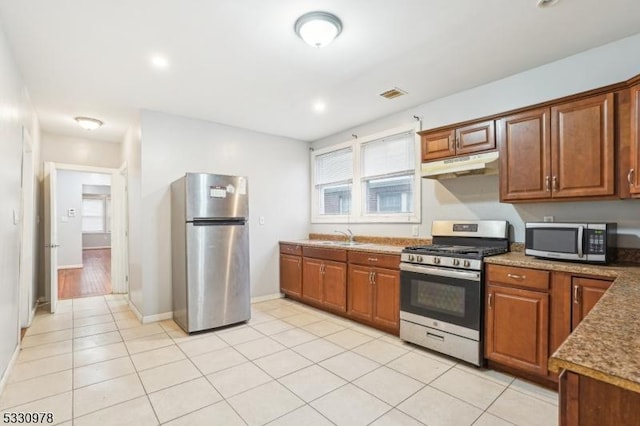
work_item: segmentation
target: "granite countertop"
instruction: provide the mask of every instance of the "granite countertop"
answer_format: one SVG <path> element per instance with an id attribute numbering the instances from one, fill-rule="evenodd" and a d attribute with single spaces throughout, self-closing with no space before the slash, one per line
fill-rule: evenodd
<path id="1" fill-rule="evenodd" d="M 517 252 L 512 252 L 507 254 L 486 258 L 487 263 L 558 271 L 615 278 L 614 283 L 591 311 L 552 356 L 549 360 L 549 368 L 556 372 L 564 369 L 630 390 L 640 393 L 640 267 L 620 265 L 599 266 L 537 259 Z"/>
<path id="2" fill-rule="evenodd" d="M 351 246 L 331 244 L 327 244 L 327 240 L 307 239 L 303 240 L 293 240 L 289 241 L 283 240 L 279 243 L 314 247 L 328 248 L 335 249 L 342 249 L 351 251 L 370 252 L 385 254 L 393 254 L 400 255 L 404 247 L 402 246 L 363 242 L 360 244 Z"/>

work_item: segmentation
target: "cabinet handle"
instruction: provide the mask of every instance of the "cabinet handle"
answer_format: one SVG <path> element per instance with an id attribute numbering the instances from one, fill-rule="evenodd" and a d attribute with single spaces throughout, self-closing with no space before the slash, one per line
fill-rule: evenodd
<path id="1" fill-rule="evenodd" d="M 377 258 L 373 258 L 369 257 L 367 260 L 371 262 L 377 262 L 378 260 Z"/>
<path id="2" fill-rule="evenodd" d="M 629 184 L 629 185 L 633 186 L 633 176 L 635 172 L 635 171 L 632 167 L 629 172 L 627 176 L 627 180 Z"/>
<path id="3" fill-rule="evenodd" d="M 559 190 L 558 189 L 558 180 L 557 176 L 553 176 L 552 183 L 552 189 L 555 191 Z"/>
<path id="4" fill-rule="evenodd" d="M 580 304 L 579 297 L 579 287 L 578 285 L 574 285 L 574 296 L 573 294 L 574 300 L 574 304 Z"/>
<path id="5" fill-rule="evenodd" d="M 325 272 L 325 264 L 321 264 L 320 269 L 321 274 L 324 274 Z"/>
<path id="6" fill-rule="evenodd" d="M 489 293 L 488 298 L 488 306 L 491 310 L 492 306 L 492 293 Z"/>
<path id="7" fill-rule="evenodd" d="M 551 188 L 550 187 L 550 176 L 547 175 L 545 178 L 545 186 L 546 192 L 550 192 Z"/>
<path id="8" fill-rule="evenodd" d="M 507 275 L 508 277 L 513 279 L 522 280 L 526 279 L 526 275 L 519 275 L 508 273 Z"/>
<path id="9" fill-rule="evenodd" d="M 460 139 L 458 138 L 456 138 L 456 149 L 460 149 Z"/>
<path id="10" fill-rule="evenodd" d="M 301 262 L 299 258 L 297 262 L 298 268 L 299 270 L 301 267 Z"/>
<path id="11" fill-rule="evenodd" d="M 374 286 L 376 284 L 375 281 L 376 277 L 376 273 L 377 272 L 373 271 L 371 273 L 371 282 Z"/>

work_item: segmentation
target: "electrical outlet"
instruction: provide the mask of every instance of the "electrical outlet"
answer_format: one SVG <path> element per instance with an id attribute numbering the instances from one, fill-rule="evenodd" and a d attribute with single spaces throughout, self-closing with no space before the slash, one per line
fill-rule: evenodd
<path id="1" fill-rule="evenodd" d="M 544 216 L 543 221 L 546 222 L 554 222 L 554 216 Z"/>
<path id="2" fill-rule="evenodd" d="M 418 236 L 419 234 L 419 226 L 417 225 L 413 225 L 412 228 L 412 236 Z"/>
<path id="3" fill-rule="evenodd" d="M 260 216 L 259 219 L 259 223 L 260 225 L 264 225 L 265 223 L 265 218 L 264 216 Z"/>

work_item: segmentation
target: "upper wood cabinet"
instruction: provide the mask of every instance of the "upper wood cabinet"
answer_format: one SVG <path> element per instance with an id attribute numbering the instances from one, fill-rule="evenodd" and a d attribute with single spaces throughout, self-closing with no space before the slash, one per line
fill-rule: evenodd
<path id="1" fill-rule="evenodd" d="M 539 108 L 504 117 L 497 121 L 498 144 L 501 159 L 500 200 L 511 202 L 525 200 L 553 199 L 610 196 L 615 194 L 614 93 L 608 93 L 559 104 L 548 108 Z"/>
<path id="2" fill-rule="evenodd" d="M 640 195 L 640 84 L 633 86 L 630 90 L 630 117 L 631 121 L 630 126 L 630 145 L 630 168 L 627 174 L 627 181 L 630 186 L 630 193 L 634 195 Z"/>
<path id="3" fill-rule="evenodd" d="M 419 132 L 421 137 L 422 157 L 422 161 L 426 162 L 455 156 L 468 154 L 495 149 L 496 145 L 495 139 L 494 120 L 488 120 L 467 125 L 461 127 L 432 131 L 425 131 Z"/>

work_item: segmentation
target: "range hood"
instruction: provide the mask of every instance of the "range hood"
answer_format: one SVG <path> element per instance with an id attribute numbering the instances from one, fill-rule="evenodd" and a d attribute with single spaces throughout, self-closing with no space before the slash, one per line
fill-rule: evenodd
<path id="1" fill-rule="evenodd" d="M 456 157 L 422 164 L 421 173 L 423 178 L 438 179 L 446 179 L 469 175 L 488 175 L 497 174 L 499 166 L 498 162 L 499 154 L 496 150 L 492 152 Z"/>

